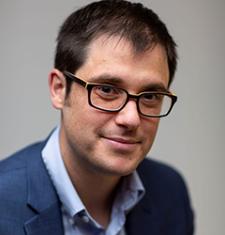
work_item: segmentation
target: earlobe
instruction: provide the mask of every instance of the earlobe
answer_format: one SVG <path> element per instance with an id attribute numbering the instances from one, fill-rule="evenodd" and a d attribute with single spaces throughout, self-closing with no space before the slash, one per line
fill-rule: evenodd
<path id="1" fill-rule="evenodd" d="M 50 72 L 48 80 L 50 95 L 51 101 L 54 108 L 58 109 L 62 109 L 64 105 L 65 100 L 66 88 L 66 83 L 65 79 L 63 75 L 59 70 L 55 69 L 54 69 Z"/>

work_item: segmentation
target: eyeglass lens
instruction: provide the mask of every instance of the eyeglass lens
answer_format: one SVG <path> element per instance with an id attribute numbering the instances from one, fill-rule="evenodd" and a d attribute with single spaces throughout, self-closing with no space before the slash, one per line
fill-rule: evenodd
<path id="1" fill-rule="evenodd" d="M 94 85 L 90 91 L 90 98 L 91 104 L 95 107 L 108 111 L 119 111 L 126 103 L 128 99 L 128 94 L 125 90 L 111 86 L 105 85 Z M 146 92 L 139 96 L 138 101 L 139 110 L 143 115 L 152 116 L 157 116 L 166 115 L 170 109 L 171 107 L 172 101 L 171 97 L 166 95 L 167 94 L 162 94 L 155 92 Z"/>

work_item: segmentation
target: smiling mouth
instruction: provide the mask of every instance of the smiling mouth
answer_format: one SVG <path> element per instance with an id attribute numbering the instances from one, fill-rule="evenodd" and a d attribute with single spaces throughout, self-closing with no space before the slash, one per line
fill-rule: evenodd
<path id="1" fill-rule="evenodd" d="M 110 141 L 118 142 L 118 143 L 131 145 L 135 144 L 139 144 L 141 142 L 136 140 L 130 139 L 128 139 L 116 137 L 104 137 L 104 138 L 109 140 Z"/>
<path id="2" fill-rule="evenodd" d="M 115 150 L 126 152 L 134 151 L 141 143 L 142 142 L 135 139 L 129 139 L 117 137 L 103 137 L 103 138 L 110 147 L 111 148 Z"/>

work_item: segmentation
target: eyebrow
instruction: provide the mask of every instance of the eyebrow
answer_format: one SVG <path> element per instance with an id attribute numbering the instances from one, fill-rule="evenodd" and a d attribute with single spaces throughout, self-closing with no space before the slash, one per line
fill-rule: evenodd
<path id="1" fill-rule="evenodd" d="M 142 89 L 145 91 L 155 91 L 164 92 L 168 92 L 168 90 L 164 85 L 163 83 L 152 83 L 150 84 L 149 84 L 143 87 Z"/>
<path id="2" fill-rule="evenodd" d="M 123 83 L 122 79 L 121 79 L 118 77 L 107 74 L 104 74 L 102 75 L 90 78 L 89 82 L 100 83 L 105 83 L 113 85 L 122 85 Z"/>
<path id="3" fill-rule="evenodd" d="M 108 75 L 110 74 L 104 74 L 99 76 L 93 77 L 88 81 L 90 82 L 99 83 L 103 83 L 117 86 L 122 87 L 124 85 L 124 81 L 120 78 L 116 76 Z M 162 82 L 151 82 L 151 83 L 143 85 L 140 90 L 143 92 L 144 91 L 153 91 L 168 92 L 168 90 Z"/>

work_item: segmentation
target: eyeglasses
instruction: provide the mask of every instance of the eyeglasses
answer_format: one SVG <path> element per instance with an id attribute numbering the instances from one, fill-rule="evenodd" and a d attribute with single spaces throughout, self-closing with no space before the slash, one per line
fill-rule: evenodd
<path id="1" fill-rule="evenodd" d="M 66 78 L 83 86 L 88 92 L 88 99 L 89 105 L 95 108 L 103 111 L 112 112 L 118 112 L 123 109 L 130 99 L 136 99 L 137 109 L 140 114 L 144 116 L 154 118 L 158 118 L 166 116 L 169 114 L 177 100 L 177 96 L 176 96 L 170 92 L 166 91 L 150 91 L 142 92 L 138 94 L 129 94 L 126 90 L 109 84 L 91 83 L 85 81 L 78 78 L 70 72 L 64 71 L 63 73 Z"/>

